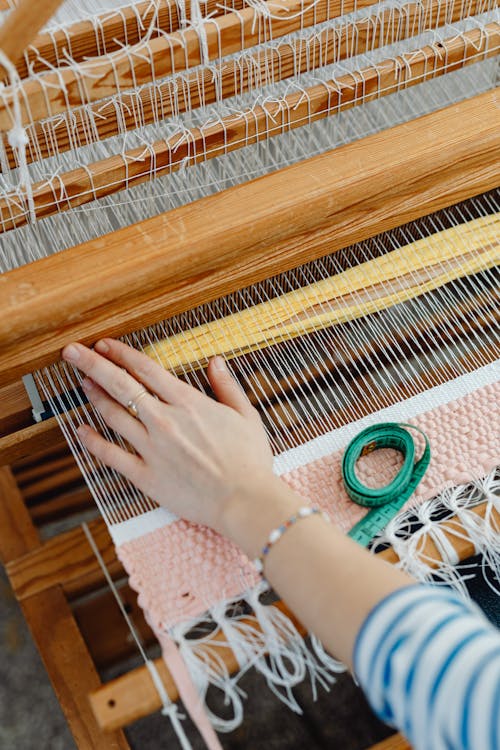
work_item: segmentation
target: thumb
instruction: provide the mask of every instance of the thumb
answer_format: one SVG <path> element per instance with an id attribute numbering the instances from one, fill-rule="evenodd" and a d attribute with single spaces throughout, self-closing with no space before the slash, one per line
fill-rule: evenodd
<path id="1" fill-rule="evenodd" d="M 244 417 L 254 417 L 256 413 L 254 408 L 236 380 L 230 372 L 223 358 L 218 356 L 211 359 L 208 368 L 208 376 L 211 386 L 218 401 L 236 410 Z"/>

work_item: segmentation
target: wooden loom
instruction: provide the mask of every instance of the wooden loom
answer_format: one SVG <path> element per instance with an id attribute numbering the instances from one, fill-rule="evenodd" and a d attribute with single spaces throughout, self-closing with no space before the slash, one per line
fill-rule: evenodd
<path id="1" fill-rule="evenodd" d="M 253 181 L 162 215 L 7 273 L 0 277 L 0 421 L 2 428 L 0 443 L 0 553 L 79 747 L 88 748 L 129 747 L 121 728 L 161 706 L 146 668 L 139 668 L 102 687 L 96 667 L 116 662 L 131 651 L 126 627 L 105 584 L 103 575 L 80 525 L 44 541 L 39 532 L 52 521 L 75 517 L 93 504 L 53 418 L 32 425 L 29 403 L 19 376 L 57 360 L 62 346 L 73 338 L 91 344 L 104 335 L 120 335 L 169 317 L 243 287 L 495 188 L 498 181 L 500 146 L 500 111 L 495 90 Z M 87 202 L 108 191 L 110 171 L 116 186 L 124 180 L 122 157 L 110 163 L 95 163 L 91 169 L 59 176 L 59 185 L 40 185 L 33 194 L 38 217 Z M 451 65 L 461 66 L 482 51 L 485 56 L 498 51 L 499 31 L 493 23 L 486 33 L 473 33 L 446 43 L 443 72 Z M 362 90 L 365 98 L 380 77 L 368 71 L 355 80 L 340 81 L 334 106 L 339 110 L 354 105 Z M 91 520 L 90 529 L 111 575 L 118 581 L 123 575 L 103 520 Z M 417 84 L 432 58 L 434 75 L 440 74 L 432 49 L 425 47 L 405 71 L 405 85 Z M 232 52 L 236 43 L 251 46 L 257 40 L 242 38 L 229 12 L 216 20 L 229 36 L 212 35 Z M 174 171 L 182 145 L 163 142 L 155 148 L 155 169 Z M 235 133 L 228 144 L 226 130 L 194 134 L 200 143 L 209 139 L 214 154 L 235 148 L 242 134 Z M 3 231 L 27 221 L 22 200 L 17 211 L 6 201 L 0 207 Z M 146 641 L 152 637 L 126 584 L 119 590 Z M 144 180 L 151 170 L 150 154 L 126 167 L 128 183 Z M 245 123 L 249 140 L 264 137 L 258 126 L 277 114 L 263 109 Z M 318 117 L 325 115 L 325 96 L 331 106 L 332 93 L 321 86 L 312 94 Z M 76 35 L 81 56 L 95 53 L 84 23 Z M 473 552 L 472 546 L 450 531 L 450 537 L 462 560 Z M 193 31 L 189 41 L 189 64 L 200 63 L 198 36 Z M 169 33 L 176 34 L 178 21 L 173 10 L 162 17 Z M 177 691 L 160 660 L 157 664 L 172 699 Z M 298 97 L 290 105 L 298 125 L 303 115 Z M 57 45 L 59 40 L 42 36 L 35 46 Z M 406 748 L 402 739 L 391 739 L 383 748 Z M 428 11 L 434 23 L 441 4 L 428 3 Z M 115 39 L 123 32 L 110 22 L 109 38 Z M 438 560 L 439 554 L 430 539 L 426 553 Z M 0 124 L 4 132 L 11 127 L 7 109 Z M 326 21 L 332 4 L 315 9 Z M 105 632 L 95 624 L 96 613 L 108 623 Z M 276 131 L 294 127 L 294 122 L 280 120 Z M 275 35 L 291 31 L 287 17 Z M 297 5 L 285 2 L 287 16 L 293 16 Z M 251 33 L 254 11 L 247 8 L 248 28 Z M 397 67 L 388 67 L 386 81 L 393 80 Z M 101 100 L 103 93 L 89 93 L 90 102 Z M 358 31 L 370 35 L 372 27 L 368 22 Z M 381 554 L 393 562 L 397 558 L 391 550 Z M 41 107 L 36 116 L 41 122 L 47 113 Z M 224 659 L 231 665 L 233 657 L 225 648 Z M 22 76 L 26 71 L 26 59 L 18 64 Z M 59 148 L 69 147 L 62 134 Z M 307 195 L 307 212 L 300 210 Z M 131 43 L 142 44 L 138 33 Z M 33 95 L 33 108 L 41 102 Z M 250 121 L 256 129 L 248 135 Z"/>

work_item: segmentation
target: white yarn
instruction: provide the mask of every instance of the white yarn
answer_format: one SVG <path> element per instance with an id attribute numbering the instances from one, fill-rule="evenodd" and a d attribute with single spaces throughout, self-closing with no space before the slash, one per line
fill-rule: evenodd
<path id="1" fill-rule="evenodd" d="M 464 596 L 468 596 L 465 581 L 470 577 L 466 569 L 460 566 L 456 553 L 450 541 L 445 539 L 445 531 L 456 539 L 468 539 L 473 545 L 475 553 L 483 556 L 483 572 L 489 568 L 488 584 L 500 595 L 500 528 L 492 513 L 500 511 L 500 476 L 495 470 L 483 479 L 443 491 L 439 497 L 403 512 L 391 520 L 374 547 L 374 552 L 383 544 L 390 544 L 399 558 L 398 566 L 419 581 L 430 582 L 436 580 L 454 587 Z M 443 558 L 435 568 L 433 559 L 428 560 L 421 554 L 427 536 L 434 541 Z M 479 503 L 487 503 L 484 518 L 473 510 Z M 438 522 L 431 518 L 439 509 L 444 513 Z M 408 529 L 416 523 L 422 526 L 408 536 Z"/>
<path id="2" fill-rule="evenodd" d="M 16 152 L 19 168 L 19 187 L 18 192 L 25 191 L 25 197 L 27 202 L 29 219 L 31 223 L 36 223 L 36 212 L 33 197 L 32 184 L 28 167 L 27 158 L 27 148 L 29 141 L 27 133 L 22 124 L 21 108 L 20 103 L 20 78 L 15 66 L 5 53 L 0 48 L 0 64 L 4 67 L 8 74 L 12 93 L 13 115 L 13 126 L 8 135 L 8 141 L 10 146 Z M 3 84 L 1 84 L 0 93 L 0 97 L 2 92 Z"/>

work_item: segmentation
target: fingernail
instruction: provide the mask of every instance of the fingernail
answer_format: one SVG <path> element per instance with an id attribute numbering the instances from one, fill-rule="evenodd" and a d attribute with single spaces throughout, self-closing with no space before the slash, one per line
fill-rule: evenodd
<path id="1" fill-rule="evenodd" d="M 81 438 L 84 438 L 88 433 L 89 429 L 87 425 L 79 425 L 77 429 L 77 432 Z"/>
<path id="2" fill-rule="evenodd" d="M 104 354 L 108 353 L 110 348 L 108 344 L 105 340 L 99 340 L 95 345 L 94 349 L 98 352 Z"/>
<path id="3" fill-rule="evenodd" d="M 81 350 L 80 349 L 80 345 L 76 344 L 70 344 L 63 349 L 62 355 L 65 360 L 71 362 L 76 362 L 80 357 Z"/>
<path id="4" fill-rule="evenodd" d="M 226 372 L 227 371 L 227 367 L 225 361 L 222 357 L 218 356 L 216 356 L 213 360 L 213 367 L 218 371 L 222 372 Z"/>
<path id="5" fill-rule="evenodd" d="M 87 392 L 91 391 L 93 387 L 93 383 L 90 378 L 85 378 L 82 382 L 82 389 L 86 392 Z"/>

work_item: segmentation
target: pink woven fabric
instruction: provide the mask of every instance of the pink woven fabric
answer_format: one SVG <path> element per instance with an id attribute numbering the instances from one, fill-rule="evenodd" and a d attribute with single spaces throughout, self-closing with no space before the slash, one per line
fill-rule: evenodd
<path id="1" fill-rule="evenodd" d="M 122 545 L 117 552 L 130 577 L 130 584 L 139 594 L 139 602 L 147 612 L 149 621 L 156 632 L 200 616 L 215 603 L 236 597 L 258 581 L 259 577 L 250 561 L 230 542 L 209 529 L 181 520 Z M 446 487 L 466 483 L 474 478 L 484 476 L 500 462 L 500 383 L 486 386 L 458 400 L 437 408 L 409 421 L 424 431 L 431 442 L 432 458 L 428 471 L 409 503 L 419 503 L 436 495 Z M 333 521 L 346 531 L 367 512 L 350 501 L 343 487 L 340 468 L 342 451 L 309 463 L 283 477 L 286 482 L 306 499 L 327 511 Z M 363 458 L 358 465 L 361 478 L 373 486 L 385 484 L 394 475 L 400 460 L 399 454 L 389 451 L 378 451 Z"/>

